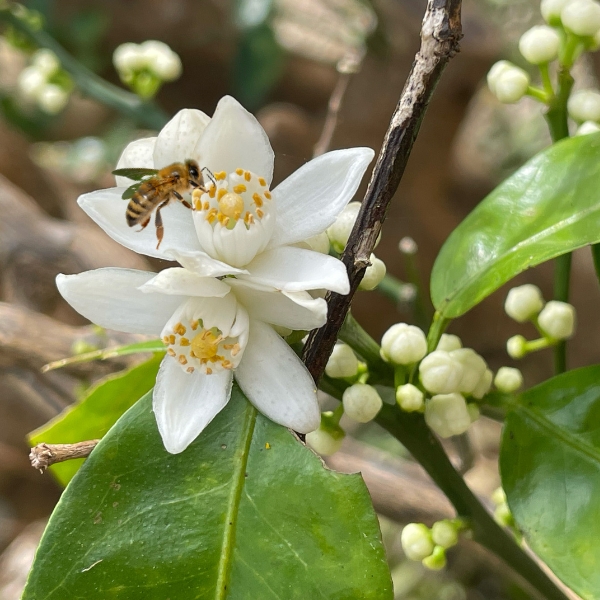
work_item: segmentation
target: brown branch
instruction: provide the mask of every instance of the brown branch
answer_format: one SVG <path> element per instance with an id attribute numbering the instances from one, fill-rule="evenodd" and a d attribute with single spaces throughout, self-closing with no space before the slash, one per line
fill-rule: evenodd
<path id="1" fill-rule="evenodd" d="M 393 115 L 358 217 L 342 258 L 347 268 L 351 287 L 349 295 L 329 293 L 327 297 L 329 320 L 323 327 L 311 333 L 304 349 L 303 359 L 316 382 L 320 379 L 354 295 L 369 263 L 369 258 L 381 229 L 389 205 L 402 177 L 431 96 L 449 59 L 458 51 L 462 34 L 460 17 L 461 0 L 429 0 L 421 29 L 421 45 L 395 111 Z"/>
<path id="2" fill-rule="evenodd" d="M 29 456 L 32 467 L 39 470 L 43 473 L 50 465 L 60 462 L 73 459 L 88 457 L 100 440 L 96 439 L 70 444 L 51 444 L 41 443 L 32 448 Z"/>

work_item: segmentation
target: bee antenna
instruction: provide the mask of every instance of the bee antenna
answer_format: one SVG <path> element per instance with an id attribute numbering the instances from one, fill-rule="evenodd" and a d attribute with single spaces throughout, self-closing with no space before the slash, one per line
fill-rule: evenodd
<path id="1" fill-rule="evenodd" d="M 214 185 L 216 186 L 217 184 L 216 180 L 212 172 L 207 167 L 203 167 L 201 170 L 202 172 L 206 171 L 206 172 Z"/>

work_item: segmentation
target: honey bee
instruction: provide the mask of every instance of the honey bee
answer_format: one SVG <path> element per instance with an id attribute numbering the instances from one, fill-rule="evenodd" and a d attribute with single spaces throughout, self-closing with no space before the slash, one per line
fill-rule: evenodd
<path id="1" fill-rule="evenodd" d="M 202 171 L 196 161 L 189 159 L 182 163 L 174 163 L 159 170 L 144 168 L 124 168 L 113 171 L 114 175 L 126 177 L 137 181 L 133 185 L 126 189 L 121 198 L 129 200 L 126 212 L 126 218 L 128 225 L 132 227 L 137 224 L 141 225 L 140 231 L 144 229 L 150 221 L 152 213 L 156 208 L 155 223 L 158 249 L 162 241 L 164 233 L 164 228 L 160 212 L 174 197 L 186 207 L 191 209 L 191 205 L 181 196 L 196 187 L 206 192 Z"/>

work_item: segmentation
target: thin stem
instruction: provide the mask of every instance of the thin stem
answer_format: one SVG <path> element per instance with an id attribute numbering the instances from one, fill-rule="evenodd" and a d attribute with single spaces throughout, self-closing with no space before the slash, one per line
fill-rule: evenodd
<path id="1" fill-rule="evenodd" d="M 338 80 L 329 100 L 327 114 L 321 135 L 314 147 L 313 158 L 325 153 L 329 147 L 337 124 L 339 111 L 352 74 L 345 72 L 339 74 Z"/>
<path id="2" fill-rule="evenodd" d="M 416 258 L 418 250 L 417 245 L 413 239 L 409 237 L 405 237 L 400 242 L 399 249 L 405 260 L 405 265 L 408 281 L 414 285 L 416 292 L 416 297 L 414 303 L 414 316 L 417 325 L 424 329 L 430 325 L 433 315 L 433 311 L 427 297 L 419 270 Z"/>
<path id="3" fill-rule="evenodd" d="M 81 92 L 133 119 L 140 126 L 160 130 L 168 120 L 168 116 L 154 103 L 142 100 L 139 96 L 124 90 L 106 81 L 84 66 L 72 56 L 45 31 L 32 29 L 26 22 L 16 16 L 8 9 L 0 9 L 0 20 L 8 23 L 31 39 L 39 47 L 48 48 L 57 56 L 62 66 L 71 76 Z"/>
<path id="4" fill-rule="evenodd" d="M 550 100 L 554 95 L 554 90 L 550 76 L 549 71 L 549 67 L 548 63 L 539 64 L 539 68 L 543 86 L 544 90 Z"/>

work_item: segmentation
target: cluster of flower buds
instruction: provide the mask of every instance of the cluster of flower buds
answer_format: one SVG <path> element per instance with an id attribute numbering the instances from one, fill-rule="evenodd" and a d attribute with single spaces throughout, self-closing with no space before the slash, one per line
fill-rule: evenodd
<path id="1" fill-rule="evenodd" d="M 556 345 L 559 341 L 567 339 L 573 335 L 575 328 L 575 308 L 570 304 L 558 301 L 550 301 L 545 303 L 540 290 L 537 286 L 529 284 L 510 289 L 505 302 L 505 310 L 508 315 L 519 323 L 531 321 L 538 330 L 542 337 L 536 340 L 528 341 L 521 335 L 512 336 L 507 342 L 507 352 L 513 359 L 520 359 L 530 352 Z"/>
<path id="2" fill-rule="evenodd" d="M 40 49 L 31 56 L 31 64 L 20 72 L 17 82 L 17 87 L 20 95 L 26 100 L 34 104 L 45 113 L 54 115 L 62 111 L 68 102 L 73 86 L 70 76 L 61 68 L 59 60 L 54 53 L 46 49 Z"/>
<path id="3" fill-rule="evenodd" d="M 571 95 L 568 101 L 567 107 L 569 115 L 579 126 L 575 135 L 584 135 L 600 131 L 600 91 L 588 89 L 584 89 L 575 92 Z"/>
<path id="4" fill-rule="evenodd" d="M 140 44 L 130 43 L 125 43 L 117 47 L 113 54 L 113 63 L 122 82 L 130 87 L 135 93 L 144 98 L 151 98 L 156 94 L 164 82 L 174 81 L 180 77 L 182 70 L 182 65 L 179 56 L 165 43 L 154 40 L 149 40 Z"/>
<path id="5" fill-rule="evenodd" d="M 401 542 L 402 548 L 407 558 L 414 561 L 420 561 L 427 568 L 431 570 L 440 570 L 446 566 L 446 550 L 456 545 L 459 538 L 459 534 L 467 529 L 466 523 L 461 519 L 446 519 L 434 523 L 431 529 L 421 523 L 409 523 L 403 529 L 401 536 Z"/>
<path id="6" fill-rule="evenodd" d="M 332 248 L 336 253 L 341 254 L 347 243 L 357 218 L 361 206 L 360 202 L 350 202 L 338 216 L 335 222 L 327 229 L 326 233 Z M 375 254 L 370 254 L 370 265 L 367 269 L 359 286 L 359 290 L 370 291 L 376 288 L 381 282 L 386 274 L 386 267 L 384 262 L 375 256 Z"/>

